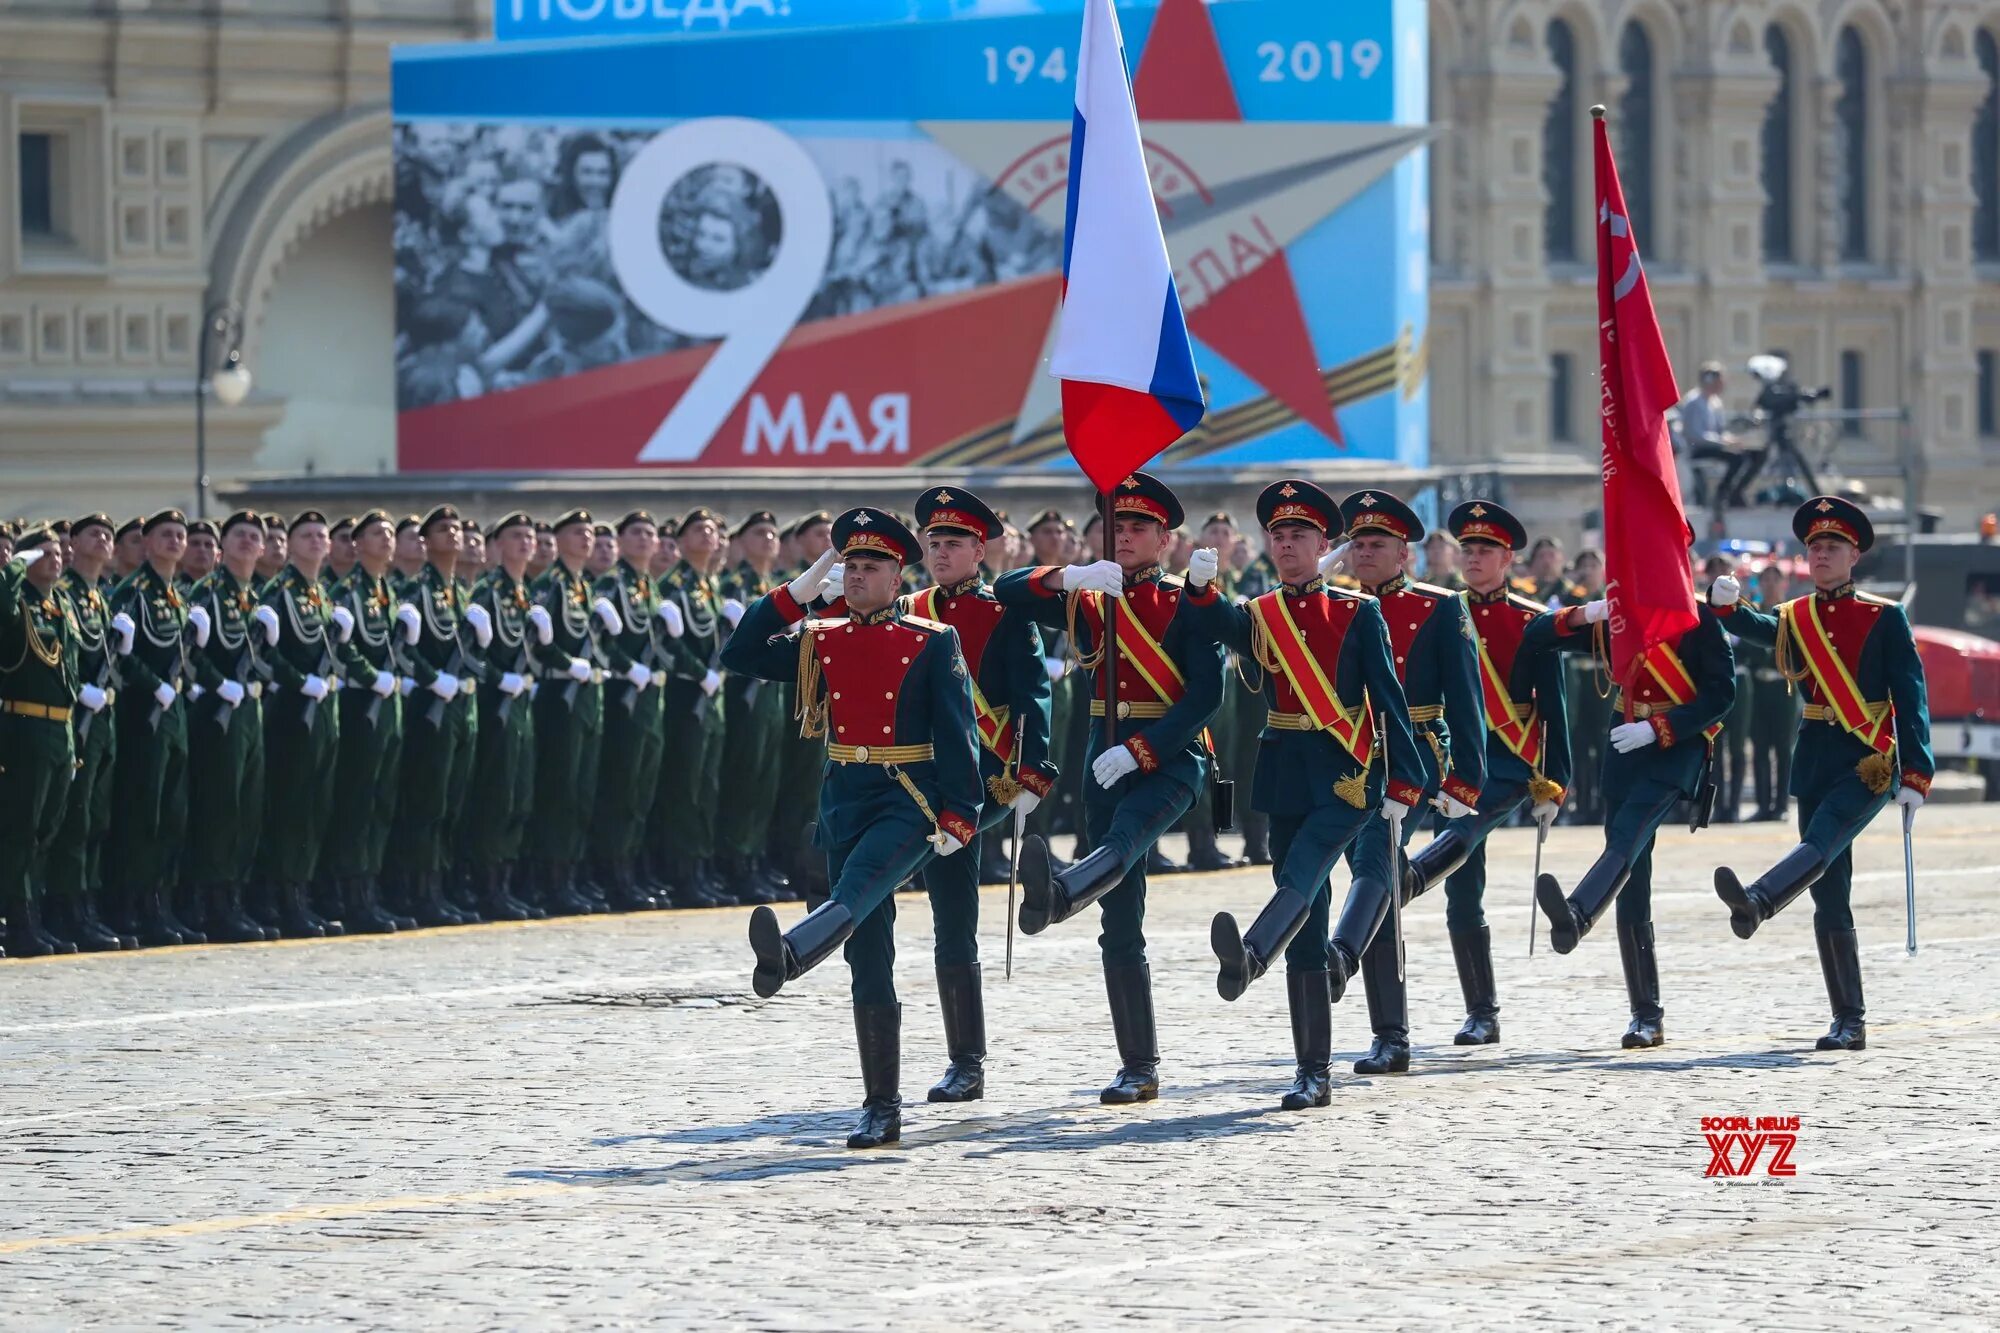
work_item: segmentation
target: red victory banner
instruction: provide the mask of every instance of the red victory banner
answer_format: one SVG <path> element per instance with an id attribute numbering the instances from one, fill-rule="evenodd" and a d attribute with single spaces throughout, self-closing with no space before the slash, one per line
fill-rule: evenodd
<path id="1" fill-rule="evenodd" d="M 1660 330 L 1609 141 L 1603 107 L 1594 107 L 1602 437 L 1603 518 L 1605 530 L 1612 676 L 1628 689 L 1639 665 L 1654 646 L 1673 642 L 1699 622 L 1687 553 L 1690 532 L 1683 507 L 1666 415 L 1678 402 L 1676 380 Z"/>

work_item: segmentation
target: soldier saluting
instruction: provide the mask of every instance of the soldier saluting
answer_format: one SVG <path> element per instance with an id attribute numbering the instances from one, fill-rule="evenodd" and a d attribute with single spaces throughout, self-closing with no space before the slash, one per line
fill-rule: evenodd
<path id="1" fill-rule="evenodd" d="M 1866 1044 L 1865 1005 L 1851 905 L 1852 841 L 1891 800 L 1911 814 L 1925 803 L 1934 774 L 1924 673 L 1907 616 L 1899 604 L 1855 590 L 1852 575 L 1857 561 L 1873 544 L 1873 527 L 1863 510 L 1845 500 L 1820 495 L 1804 503 L 1794 515 L 1793 530 L 1804 545 L 1815 590 L 1767 613 L 1742 605 L 1737 581 L 1725 575 L 1710 588 L 1716 613 L 1739 639 L 1775 647 L 1777 668 L 1792 682 L 1805 684 L 1806 701 L 1793 758 L 1791 792 L 1799 801 L 1800 844 L 1746 887 L 1728 866 L 1715 870 L 1716 893 L 1730 909 L 1733 933 L 1744 940 L 1810 887 L 1815 905 L 1814 930 L 1834 1022 L 1817 1044 L 1821 1050 L 1860 1050 Z"/>
<path id="2" fill-rule="evenodd" d="M 770 906 L 758 905 L 750 920 L 755 992 L 769 997 L 846 945 L 866 1101 L 849 1147 L 876 1147 L 900 1139 L 900 1008 L 893 982 L 895 890 L 933 854 L 950 857 L 976 835 L 982 802 L 970 685 L 956 630 L 906 613 L 898 600 L 901 570 L 919 559 L 918 539 L 885 510 L 860 506 L 841 515 L 833 526 L 834 545 L 790 583 L 756 600 L 722 650 L 725 668 L 771 681 L 795 680 L 802 731 L 825 733 L 830 741 L 816 837 L 827 855 L 831 897 L 785 933 Z M 836 557 L 843 561 L 844 615 L 808 619 L 808 607 L 825 593 Z"/>

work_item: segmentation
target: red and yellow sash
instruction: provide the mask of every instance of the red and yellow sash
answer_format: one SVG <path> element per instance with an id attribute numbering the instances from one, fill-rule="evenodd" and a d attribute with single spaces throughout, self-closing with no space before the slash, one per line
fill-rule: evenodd
<path id="1" fill-rule="evenodd" d="M 1823 700 L 1839 724 L 1881 756 L 1890 755 L 1895 743 L 1893 708 L 1871 709 L 1820 619 L 1815 596 L 1811 593 L 1779 606 L 1780 634 L 1788 629 L 1801 649 Z"/>
<path id="2" fill-rule="evenodd" d="M 977 664 L 968 662 L 966 675 L 970 685 L 975 717 L 975 726 L 981 743 L 1005 764 L 1013 762 L 1016 736 L 1011 723 L 1010 709 L 994 709 L 982 693 L 977 680 Z M 921 618 L 946 623 L 937 608 L 938 589 L 934 586 L 920 591 L 912 597 L 912 611 Z"/>
<path id="3" fill-rule="evenodd" d="M 1122 596 L 1109 601 L 1100 594 L 1092 598 L 1098 611 L 1098 623 L 1101 627 L 1105 606 L 1115 607 L 1117 643 L 1121 662 L 1135 670 L 1160 701 L 1169 705 L 1179 702 L 1185 691 L 1185 679 L 1178 667 L 1148 630 L 1138 614 Z"/>
<path id="4" fill-rule="evenodd" d="M 1681 706 L 1693 699 L 1696 693 L 1696 685 L 1672 646 L 1661 642 L 1649 649 L 1642 659 L 1644 667 L 1652 676 L 1673 706 Z M 1703 735 L 1711 742 L 1722 730 L 1724 725 L 1719 721 L 1704 729 Z"/>
<path id="5" fill-rule="evenodd" d="M 1329 732 L 1365 769 L 1371 763 L 1374 739 L 1373 724 L 1365 692 L 1361 706 L 1351 714 L 1343 707 L 1333 683 L 1311 649 L 1278 590 L 1256 597 L 1250 604 L 1250 611 L 1261 626 L 1275 658 L 1305 711 L 1319 729 Z"/>
<path id="6" fill-rule="evenodd" d="M 1483 708 L 1489 728 L 1502 739 L 1503 743 L 1536 773 L 1541 771 L 1541 734 L 1536 710 L 1531 706 L 1519 717 L 1503 676 L 1499 673 L 1484 642 L 1474 630 L 1474 640 L 1476 644 Z"/>

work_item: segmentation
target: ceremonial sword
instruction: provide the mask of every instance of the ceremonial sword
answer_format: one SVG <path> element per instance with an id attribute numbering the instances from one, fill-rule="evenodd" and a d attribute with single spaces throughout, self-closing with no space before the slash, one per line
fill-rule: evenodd
<path id="1" fill-rule="evenodd" d="M 1916 920 L 1916 886 L 1914 870 L 1912 834 L 1915 807 L 1904 806 L 1902 810 L 1902 831 L 1906 888 L 1906 955 L 1914 956 L 1918 951 Z"/>
<path id="2" fill-rule="evenodd" d="M 1007 927 L 1005 957 L 1005 978 L 1011 980 L 1015 918 L 1016 891 L 1018 883 L 1018 858 L 1025 827 L 1026 812 L 1019 808 L 1018 803 L 1014 807 L 1013 836 L 1011 845 L 1007 911 Z"/>
<path id="3" fill-rule="evenodd" d="M 1538 886 L 1541 870 L 1543 846 L 1550 826 L 1537 818 L 1537 836 L 1535 846 L 1533 871 L 1531 879 L 1529 947 L 1528 954 L 1533 958 L 1535 951 L 1538 909 L 1535 891 Z M 1546 720 L 1539 727 L 1538 756 L 1546 756 Z"/>

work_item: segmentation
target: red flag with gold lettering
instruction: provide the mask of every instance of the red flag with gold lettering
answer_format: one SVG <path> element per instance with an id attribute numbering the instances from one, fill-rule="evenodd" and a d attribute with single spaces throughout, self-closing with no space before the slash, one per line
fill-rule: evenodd
<path id="1" fill-rule="evenodd" d="M 1671 643 L 1699 622 L 1687 549 L 1690 533 L 1683 506 L 1666 414 L 1679 403 L 1676 381 L 1664 344 L 1603 119 L 1594 120 L 1600 343 L 1603 503 L 1612 677 L 1626 687 L 1645 653 L 1659 643 Z"/>

